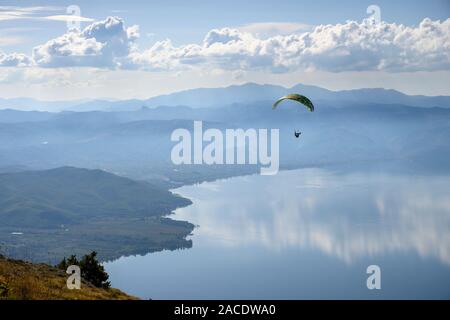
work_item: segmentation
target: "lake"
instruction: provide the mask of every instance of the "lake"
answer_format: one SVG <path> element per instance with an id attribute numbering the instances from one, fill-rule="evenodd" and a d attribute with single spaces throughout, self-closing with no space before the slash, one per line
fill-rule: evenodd
<path id="1" fill-rule="evenodd" d="M 350 173 L 317 169 L 303 169 L 281 172 L 274 176 L 244 176 L 178 188 L 173 191 L 193 201 L 193 205 L 178 209 L 172 219 L 190 221 L 198 226 L 192 234 L 193 245 L 191 249 L 153 253 L 143 256 L 124 257 L 104 264 L 113 286 L 143 298 L 162 299 L 392 299 L 432 298 L 450 299 L 450 176 L 418 175 L 371 172 Z M 366 271 L 371 264 L 381 268 L 381 289 L 368 290 L 366 282 L 369 275 Z"/>

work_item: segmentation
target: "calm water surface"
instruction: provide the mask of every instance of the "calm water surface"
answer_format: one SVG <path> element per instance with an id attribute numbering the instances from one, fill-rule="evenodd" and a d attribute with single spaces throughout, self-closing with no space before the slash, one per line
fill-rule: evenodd
<path id="1" fill-rule="evenodd" d="M 162 299 L 306 299 L 353 298 L 366 299 L 389 298 L 450 298 L 450 176 L 419 176 L 371 173 L 338 173 L 317 169 L 303 169 L 292 171 L 284 171 L 274 176 L 245 176 L 180 188 L 173 191 L 192 200 L 194 205 L 177 210 L 174 219 L 189 221 L 200 226 L 194 230 L 192 249 L 154 253 L 143 256 L 124 257 L 105 265 L 113 286 L 143 298 Z M 381 290 L 368 290 L 366 284 L 366 267 L 374 264 L 381 267 Z"/>

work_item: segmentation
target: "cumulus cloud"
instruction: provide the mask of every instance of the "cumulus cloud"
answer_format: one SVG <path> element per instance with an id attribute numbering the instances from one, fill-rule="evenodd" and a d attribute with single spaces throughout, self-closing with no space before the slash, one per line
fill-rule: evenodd
<path id="1" fill-rule="evenodd" d="M 127 28 L 124 27 L 123 20 L 117 17 L 109 17 L 105 20 L 93 23 L 81 31 L 76 30 L 72 30 L 65 34 L 33 49 L 33 59 L 38 66 L 45 67 L 63 67 L 82 66 L 115 68 L 121 66 L 121 61 L 127 58 L 133 48 L 134 42 L 139 36 L 138 27 L 134 26 Z"/>
<path id="2" fill-rule="evenodd" d="M 283 72 L 300 69 L 307 70 L 324 70 L 333 72 L 378 70 L 393 71 L 428 71 L 450 69 L 450 18 L 442 22 L 426 18 L 416 28 L 387 22 L 375 23 L 369 19 L 361 22 L 349 21 L 343 24 L 317 26 L 310 32 L 273 37 L 261 39 L 250 33 L 228 28 L 209 31 L 202 44 L 192 44 L 175 47 L 168 40 L 156 44 L 150 49 L 132 57 L 135 62 L 144 65 L 170 68 L 200 64 L 228 69 L 252 70 L 259 69 L 266 69 L 273 72 Z"/>
<path id="3" fill-rule="evenodd" d="M 32 65 L 32 61 L 29 57 L 24 54 L 18 53 L 6 54 L 0 51 L 0 66 L 3 67 L 21 67 L 28 66 Z"/>
<path id="4" fill-rule="evenodd" d="M 296 30 L 297 26 L 281 26 L 286 30 L 293 28 L 291 33 L 281 32 L 277 35 L 263 38 L 253 31 L 264 26 L 252 26 L 245 28 L 230 28 L 214 29 L 208 32 L 202 42 L 176 46 L 168 39 L 154 43 L 151 47 L 145 50 L 139 50 L 135 42 L 139 37 L 139 30 L 137 26 L 125 27 L 123 20 L 116 17 L 109 17 L 105 20 L 93 23 L 81 31 L 72 31 L 33 49 L 32 59 L 21 56 L 22 64 L 31 63 L 43 67 L 57 67 L 84 66 L 104 68 L 138 69 L 158 71 L 195 69 L 239 71 L 264 71 L 279 73 L 301 70 L 319 70 L 335 72 L 356 71 L 374 71 L 378 70 L 390 72 L 450 70 L 450 19 L 443 21 L 433 21 L 427 18 L 417 26 L 406 26 L 401 24 L 382 22 L 376 23 L 370 18 L 361 22 L 351 21 L 340 24 L 319 25 L 307 32 Z M 4 63 L 14 63 L 18 58 L 3 56 Z"/>

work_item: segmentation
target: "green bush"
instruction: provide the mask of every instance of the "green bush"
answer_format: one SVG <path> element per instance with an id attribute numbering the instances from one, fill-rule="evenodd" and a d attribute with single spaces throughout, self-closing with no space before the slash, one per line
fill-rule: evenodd
<path id="1" fill-rule="evenodd" d="M 79 262 L 74 254 L 67 259 L 65 258 L 56 266 L 65 271 L 71 265 L 76 265 L 80 267 L 81 271 L 81 275 L 82 279 L 88 281 L 93 285 L 97 287 L 104 288 L 110 288 L 110 282 L 108 281 L 109 275 L 105 272 L 104 268 L 98 261 L 96 257 L 97 253 L 94 251 L 89 254 L 82 257 L 82 258 Z"/>

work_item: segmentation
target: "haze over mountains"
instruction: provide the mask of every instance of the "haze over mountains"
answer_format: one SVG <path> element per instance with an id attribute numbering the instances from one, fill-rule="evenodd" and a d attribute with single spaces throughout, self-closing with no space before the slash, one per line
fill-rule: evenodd
<path id="1" fill-rule="evenodd" d="M 95 248 L 103 258 L 191 246 L 185 238 L 192 230 L 192 225 L 186 222 L 177 222 L 160 216 L 187 202 L 171 194 L 168 189 L 182 185 L 259 172 L 259 165 L 175 165 L 171 160 L 171 151 L 176 143 L 170 139 L 174 129 L 185 128 L 192 133 L 194 120 L 202 120 L 204 129 L 280 129 L 280 169 L 323 167 L 341 170 L 392 170 L 413 173 L 450 173 L 450 97 L 407 96 L 391 90 L 369 89 L 334 92 L 316 87 L 300 85 L 290 89 L 277 86 L 248 84 L 227 88 L 190 90 L 145 100 L 111 101 L 96 100 L 79 104 L 38 103 L 36 109 L 67 110 L 60 112 L 13 110 L 14 103 L 31 103 L 29 109 L 33 109 L 32 100 L 15 100 L 0 112 L 0 215 L 5 223 L 0 228 L 0 243 L 8 243 L 10 255 L 45 261 L 50 250 L 53 258 L 59 258 L 76 249 L 81 255 Z M 291 91 L 301 92 L 311 97 L 317 109 L 312 113 L 297 103 L 287 101 L 275 110 L 271 110 L 274 99 Z M 303 132 L 299 139 L 294 137 L 294 130 Z M 31 248 L 33 257 L 23 248 Z"/>
<path id="2" fill-rule="evenodd" d="M 175 106 L 187 106 L 195 108 L 215 108 L 237 103 L 243 104 L 261 101 L 271 101 L 287 93 L 298 92 L 308 96 L 317 103 L 324 101 L 332 102 L 338 105 L 350 102 L 378 103 L 383 104 L 399 104 L 423 107 L 439 107 L 446 108 L 450 107 L 450 96 L 409 96 L 398 91 L 378 88 L 337 91 L 333 91 L 314 86 L 299 84 L 289 88 L 274 85 L 264 84 L 247 83 L 242 85 L 234 85 L 222 88 L 201 88 L 182 91 L 141 100 L 137 99 L 120 100 L 102 99 L 71 101 L 40 101 L 28 98 L 0 99 L 0 109 L 14 109 L 28 111 L 34 110 L 39 111 L 92 111 L 96 110 L 109 111 L 128 111 L 137 110 L 142 107 Z"/>
<path id="3" fill-rule="evenodd" d="M 84 168 L 100 169 L 137 179 L 152 179 L 172 185 L 202 181 L 225 176 L 256 172 L 257 168 L 251 165 L 237 166 L 175 166 L 170 159 L 171 149 L 175 144 L 170 137 L 174 130 L 180 128 L 193 129 L 193 120 L 202 120 L 204 128 L 275 128 L 280 129 L 280 164 L 282 168 L 301 167 L 346 163 L 350 164 L 356 161 L 408 161 L 408 167 L 414 164 L 424 167 L 450 169 L 450 108 L 424 108 L 398 104 L 388 104 L 361 102 L 347 102 L 341 106 L 332 101 L 319 102 L 315 112 L 311 114 L 295 103 L 287 102 L 275 111 L 271 109 L 272 100 L 235 104 L 214 108 L 172 107 L 142 108 L 136 111 L 108 112 L 65 112 L 59 113 L 0 110 L 0 168 L 23 167 L 30 169 L 48 169 L 67 165 Z M 292 134 L 296 129 L 303 132 L 301 139 L 295 139 Z"/>

